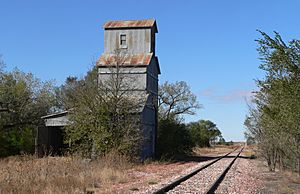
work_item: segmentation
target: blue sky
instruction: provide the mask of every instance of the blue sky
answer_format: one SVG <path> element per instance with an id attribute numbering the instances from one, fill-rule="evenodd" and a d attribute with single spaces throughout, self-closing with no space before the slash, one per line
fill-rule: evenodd
<path id="1" fill-rule="evenodd" d="M 201 119 L 209 119 L 216 123 L 226 140 L 232 140 L 236 141 L 245 139 L 243 134 L 244 128 L 243 123 L 247 110 L 246 99 L 248 99 L 255 88 L 254 79 L 263 77 L 263 72 L 258 69 L 259 62 L 256 50 L 257 46 L 254 40 L 260 37 L 257 28 L 269 34 L 275 30 L 281 34 L 284 40 L 299 39 L 300 31 L 300 2 L 272 0 L 268 1 L 254 0 L 249 1 L 235 0 L 222 1 L 212 0 L 178 1 L 172 0 L 151 1 L 135 0 L 122 1 L 76 0 L 28 0 L 24 1 L 10 0 L 0 0 L 0 53 L 7 64 L 7 70 L 16 67 L 27 72 L 31 72 L 43 80 L 55 79 L 57 85 L 62 84 L 68 75 L 83 76 L 91 66 L 91 62 L 100 56 L 103 51 L 103 32 L 102 25 L 109 20 L 144 19 L 153 18 L 157 20 L 158 29 L 156 49 L 162 71 L 160 82 L 168 81 L 173 82 L 182 80 L 187 82 L 204 108 L 197 111 L 197 115 L 186 117 L 186 121 L 193 121 Z"/>

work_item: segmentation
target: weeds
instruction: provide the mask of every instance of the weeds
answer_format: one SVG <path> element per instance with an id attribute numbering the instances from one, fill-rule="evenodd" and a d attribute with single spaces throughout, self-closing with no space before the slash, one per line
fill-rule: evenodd
<path id="1" fill-rule="evenodd" d="M 127 169 L 131 167 L 131 164 L 127 158 L 113 153 L 94 160 L 88 160 L 78 157 L 51 157 L 37 158 L 29 155 L 4 158 L 0 160 L 0 184 L 1 186 L 0 193 L 81 193 L 88 188 L 99 188 L 110 184 L 126 182 L 129 177 L 123 172 Z"/>
<path id="2" fill-rule="evenodd" d="M 233 151 L 231 150 L 237 147 L 235 146 L 229 146 L 217 145 L 213 147 L 205 147 L 203 148 L 199 147 L 195 147 L 193 150 L 193 151 L 196 155 L 200 155 L 215 154 L 221 154 L 226 153 L 230 151 Z"/>

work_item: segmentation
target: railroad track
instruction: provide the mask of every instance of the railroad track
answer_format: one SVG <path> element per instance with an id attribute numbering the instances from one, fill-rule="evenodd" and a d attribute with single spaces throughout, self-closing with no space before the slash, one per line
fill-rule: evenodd
<path id="1" fill-rule="evenodd" d="M 202 193 L 209 194 L 214 193 L 217 188 L 224 178 L 226 174 L 244 149 L 244 147 L 239 150 L 238 148 L 216 159 L 209 163 L 194 170 L 190 173 L 180 177 L 177 179 L 154 192 L 154 194 L 171 193 L 181 193 L 185 192 L 194 193 Z"/>

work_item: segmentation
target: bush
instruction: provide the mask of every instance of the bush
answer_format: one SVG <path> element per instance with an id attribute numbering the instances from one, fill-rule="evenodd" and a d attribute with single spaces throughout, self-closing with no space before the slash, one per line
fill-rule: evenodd
<path id="1" fill-rule="evenodd" d="M 32 129 L 28 128 L 24 128 L 24 130 L 19 131 L 21 130 L 12 129 L 9 131 L 4 132 L 0 133 L 0 157 L 3 157 L 11 155 L 16 155 L 22 153 L 34 153 L 34 135 Z"/>
<path id="2" fill-rule="evenodd" d="M 162 119 L 164 120 L 160 120 L 158 128 L 157 145 L 157 156 L 160 157 L 173 157 L 177 155 L 187 154 L 191 152 L 194 145 L 193 145 L 191 137 L 186 128 L 185 124 L 182 124 L 174 119 Z"/>
<path id="3" fill-rule="evenodd" d="M 43 82 L 30 73 L 25 73 L 17 69 L 8 72 L 0 70 L 0 156 L 14 155 L 24 153 L 32 153 L 34 149 L 34 139 L 35 131 L 42 122 L 41 117 L 49 113 L 49 109 L 55 105 L 54 87 L 51 82 Z M 1 65 L 1 57 L 0 59 L 0 67 Z"/>
<path id="4" fill-rule="evenodd" d="M 134 87 L 127 84 L 128 78 L 133 84 L 136 81 L 128 75 L 121 72 L 123 71 L 119 66 L 116 68 L 110 68 L 111 73 L 107 79 L 98 79 L 98 70 L 96 67 L 89 71 L 85 77 L 81 79 L 73 78 L 68 78 L 65 84 L 61 87 L 60 95 L 65 107 L 70 107 L 68 118 L 70 123 L 66 128 L 65 143 L 68 143 L 70 152 L 74 153 L 78 153 L 86 157 L 92 157 L 105 154 L 113 150 L 117 150 L 121 154 L 128 155 L 134 157 L 139 156 L 141 137 L 139 122 L 139 115 L 133 113 L 138 112 L 141 107 L 145 105 L 145 96 L 133 95 Z"/>
<path id="5" fill-rule="evenodd" d="M 228 146 L 232 146 L 234 144 L 233 141 L 229 141 L 231 142 L 226 142 L 225 145 Z"/>

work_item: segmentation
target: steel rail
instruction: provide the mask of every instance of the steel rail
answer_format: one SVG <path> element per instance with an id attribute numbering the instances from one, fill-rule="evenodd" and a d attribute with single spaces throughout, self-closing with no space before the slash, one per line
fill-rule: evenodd
<path id="1" fill-rule="evenodd" d="M 230 169 L 234 163 L 237 158 L 238 158 L 242 151 L 243 151 L 244 147 L 243 147 L 237 155 L 236 157 L 235 155 L 235 157 L 227 167 L 222 173 L 211 186 L 205 193 L 206 194 L 211 194 L 215 193 L 215 192 L 220 184 L 223 180 L 225 177 L 227 173 Z"/>
<path id="2" fill-rule="evenodd" d="M 239 148 L 237 148 L 232 151 L 222 156 L 221 156 L 213 161 L 203 166 L 197 168 L 190 173 L 182 176 L 176 179 L 170 183 L 166 185 L 154 192 L 152 193 L 155 194 L 162 194 L 167 192 L 171 190 L 183 182 L 195 175 L 199 172 L 215 163 L 232 153 L 238 149 Z"/>

